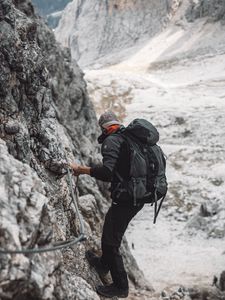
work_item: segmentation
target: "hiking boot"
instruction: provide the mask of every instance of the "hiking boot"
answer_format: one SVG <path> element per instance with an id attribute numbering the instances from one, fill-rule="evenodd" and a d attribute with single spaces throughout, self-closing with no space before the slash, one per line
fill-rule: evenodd
<path id="1" fill-rule="evenodd" d="M 128 289 L 121 289 L 117 287 L 113 284 L 111 284 L 107 286 L 98 286 L 96 289 L 96 290 L 98 294 L 107 298 L 112 298 L 116 296 L 120 298 L 124 298 L 128 297 Z"/>
<path id="2" fill-rule="evenodd" d="M 90 265 L 90 266 L 94 267 L 96 271 L 99 275 L 101 277 L 105 277 L 109 271 L 109 269 L 103 266 L 100 260 L 100 259 L 101 258 L 96 255 L 91 251 L 86 251 L 85 256 L 88 261 Z"/>

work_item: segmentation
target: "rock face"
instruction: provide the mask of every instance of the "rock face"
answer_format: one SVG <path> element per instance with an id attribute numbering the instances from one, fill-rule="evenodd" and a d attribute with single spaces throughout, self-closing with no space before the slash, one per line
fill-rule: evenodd
<path id="1" fill-rule="evenodd" d="M 177 11 L 180 5 L 186 9 L 185 17 L 178 14 L 179 22 L 186 17 L 188 21 L 192 22 L 196 19 L 206 17 L 212 21 L 225 20 L 225 0 L 217 0 L 213 1 L 209 0 L 162 0 L 158 1 L 152 0 L 128 0 L 124 1 L 114 0 L 110 1 L 106 0 L 102 1 L 94 0 L 74 0 L 65 8 L 58 26 L 55 31 L 56 38 L 62 45 L 71 49 L 72 57 L 77 60 L 80 66 L 85 67 L 91 66 L 95 68 L 99 68 L 103 65 L 110 64 L 117 62 L 130 54 L 134 53 L 133 46 L 137 47 L 163 29 Z"/>
<path id="2" fill-rule="evenodd" d="M 57 40 L 64 46 L 71 47 L 72 57 L 76 59 L 81 66 L 87 66 L 93 64 L 95 60 L 105 56 L 117 53 L 117 59 L 120 51 L 135 45 L 147 38 L 149 38 L 161 30 L 168 21 L 171 15 L 178 5 L 180 1 L 168 0 L 123 0 L 102 1 L 94 0 L 75 0 L 67 6 L 60 21 L 59 25 L 55 31 Z"/>
<path id="3" fill-rule="evenodd" d="M 0 204 L 0 248 L 15 249 L 49 246 L 52 242 L 65 240 L 79 235 L 79 222 L 71 201 L 70 191 L 62 164 L 66 159 L 89 164 L 98 162 L 97 146 L 95 142 L 97 133 L 95 113 L 87 95 L 82 72 L 74 63 L 74 69 L 71 68 L 71 59 L 69 51 L 64 51 L 59 48 L 51 31 L 40 19 L 35 16 L 32 4 L 28 1 L 0 0 L 0 59 L 1 63 L 0 82 Z M 66 250 L 32 255 L 0 255 L 0 298 L 17 300 L 46 299 L 100 299 L 92 288 L 99 282 L 99 278 L 89 267 L 83 255 L 88 247 L 99 251 L 99 240 L 103 216 L 108 204 L 93 179 L 84 177 L 79 179 L 80 208 L 84 218 L 84 227 L 88 237 L 87 241 Z M 143 275 L 134 267 L 129 274 L 137 286 L 143 284 Z"/>
<path id="4" fill-rule="evenodd" d="M 200 0 L 196 1 L 191 1 L 191 4 L 187 12 L 186 16 L 189 21 L 193 21 L 198 18 L 206 17 L 210 17 L 212 21 L 224 20 L 225 18 L 225 1 L 223 0 L 216 0 L 212 1 L 208 0 Z"/>

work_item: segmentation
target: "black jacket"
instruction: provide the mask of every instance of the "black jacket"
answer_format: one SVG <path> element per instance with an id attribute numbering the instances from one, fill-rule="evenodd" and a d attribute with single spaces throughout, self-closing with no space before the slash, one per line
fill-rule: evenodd
<path id="1" fill-rule="evenodd" d="M 122 177 L 123 179 L 127 179 L 129 176 L 130 165 L 129 162 L 129 150 L 128 146 L 126 142 L 121 134 L 125 128 L 121 127 L 118 131 L 109 135 L 105 137 L 101 147 L 101 151 L 103 158 L 103 165 L 91 168 L 91 176 L 97 179 L 104 181 L 111 182 L 111 191 L 112 195 L 115 187 L 120 180 L 119 180 L 118 176 Z"/>

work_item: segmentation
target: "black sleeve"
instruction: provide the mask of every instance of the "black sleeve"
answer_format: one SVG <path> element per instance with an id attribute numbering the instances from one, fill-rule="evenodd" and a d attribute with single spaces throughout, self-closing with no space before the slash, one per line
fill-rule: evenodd
<path id="1" fill-rule="evenodd" d="M 112 173 L 108 168 L 103 165 L 104 166 L 100 166 L 92 167 L 90 171 L 90 175 L 95 178 L 99 180 L 106 181 L 106 182 L 110 182 L 112 178 Z"/>
<path id="2" fill-rule="evenodd" d="M 110 135 L 108 138 L 107 137 L 102 145 L 102 146 L 101 150 L 103 158 L 103 165 L 113 173 L 114 170 L 120 154 L 121 145 L 123 141 L 123 140 L 120 135 L 116 134 L 114 135 Z"/>
<path id="3" fill-rule="evenodd" d="M 117 135 L 111 135 L 106 138 L 102 145 L 101 152 L 102 152 L 103 160 L 103 164 L 104 165 L 91 168 L 90 175 L 95 178 L 104 181 L 111 181 L 116 164 L 119 157 L 120 152 L 120 148 L 123 140 L 120 136 L 116 134 Z"/>

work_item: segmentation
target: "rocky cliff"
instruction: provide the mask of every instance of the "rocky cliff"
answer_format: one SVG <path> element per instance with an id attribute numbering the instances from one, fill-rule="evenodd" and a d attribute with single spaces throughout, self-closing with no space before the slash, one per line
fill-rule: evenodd
<path id="1" fill-rule="evenodd" d="M 71 201 L 70 191 L 62 164 L 67 159 L 87 164 L 99 162 L 96 141 L 97 131 L 95 114 L 91 103 L 88 98 L 82 71 L 74 64 L 74 69 L 71 68 L 71 59 L 69 51 L 60 49 L 56 43 L 53 33 L 34 13 L 33 7 L 30 1 L 0 0 L 0 59 L 1 63 L 0 78 L 0 191 L 0 249 L 17 249 L 49 246 L 55 241 L 70 239 L 79 235 L 79 222 Z M 89 267 L 84 258 L 86 248 L 99 249 L 99 239 L 104 213 L 108 204 L 93 179 L 84 176 L 80 178 L 78 186 L 80 196 L 79 206 L 83 216 L 87 241 L 61 251 L 47 252 L 42 254 L 10 255 L 0 254 L 0 299 L 28 300 L 35 299 L 99 299 L 93 288 L 99 282 L 99 278 Z M 142 273 L 136 268 L 135 260 L 128 254 L 128 259 L 132 261 L 129 271 L 131 280 L 139 287 L 145 285 Z M 124 244 L 124 252 L 129 253 L 129 248 Z"/>
<path id="2" fill-rule="evenodd" d="M 225 1 L 223 0 L 216 0 L 212 1 L 208 0 L 201 0 L 197 1 L 190 1 L 190 7 L 188 8 L 186 16 L 189 21 L 193 21 L 198 18 L 207 17 L 208 17 L 213 21 L 224 20 L 225 18 Z"/>
<path id="3" fill-rule="evenodd" d="M 223 13 L 225 6 L 224 1 L 195 1 L 183 0 L 172 21 L 161 33 L 149 38 L 144 47 L 134 48 L 124 56 L 124 61 L 120 62 L 120 58 L 116 50 L 102 52 L 102 61 L 97 60 L 98 65 L 90 66 L 85 75 L 91 96 L 99 112 L 110 107 L 120 112 L 126 123 L 137 117 L 143 117 L 153 122 L 160 131 L 160 141 L 168 156 L 167 167 L 169 186 L 169 192 L 160 214 L 164 214 L 160 228 L 160 219 L 155 229 L 149 226 L 150 209 L 144 211 L 146 218 L 142 215 L 135 223 L 128 237 L 130 244 L 135 241 L 134 251 L 138 262 L 144 272 L 155 284 L 156 290 L 158 283 L 165 287 L 179 283 L 183 286 L 194 287 L 183 293 L 182 288 L 176 293 L 164 293 L 164 300 L 185 299 L 224 299 L 223 283 L 211 286 L 213 276 L 222 272 L 224 264 L 224 246 L 223 242 L 225 218 L 224 203 L 224 160 L 223 126 L 220 120 L 224 119 L 224 92 L 221 88 L 224 84 L 224 51 L 225 47 Z M 93 44 L 84 50 L 87 60 L 96 48 L 91 35 L 78 36 L 81 45 Z M 72 24 L 74 11 L 68 12 L 65 27 Z M 83 20 L 96 26 L 97 21 L 85 18 L 88 9 L 82 15 Z M 80 27 L 82 7 L 76 25 Z M 117 31 L 113 31 L 113 38 L 117 38 Z M 128 11 L 127 6 L 123 13 L 123 18 Z M 126 40 L 126 35 L 123 31 L 124 45 Z M 107 62 L 115 65 L 109 67 Z M 111 58 L 105 59 L 111 53 Z M 147 3 L 152 6 L 153 1 Z M 136 236 L 140 236 L 139 243 Z M 97 20 L 102 20 L 100 15 Z M 146 241 L 142 236 L 147 236 Z"/>
<path id="4" fill-rule="evenodd" d="M 109 55 L 111 56 L 110 62 L 112 62 L 112 55 L 116 53 L 118 59 L 120 51 L 136 45 L 142 41 L 151 37 L 162 29 L 168 22 L 171 16 L 176 9 L 180 2 L 179 0 L 155 0 L 151 1 L 147 0 L 114 0 L 110 1 L 106 0 L 102 1 L 94 0 L 75 0 L 67 6 L 60 21 L 59 26 L 55 29 L 56 38 L 64 46 L 71 47 L 72 57 L 76 59 L 81 66 L 87 66 L 95 63 L 95 60 Z"/>
<path id="5" fill-rule="evenodd" d="M 58 26 L 55 31 L 57 40 L 64 46 L 71 48 L 72 57 L 76 59 L 80 66 L 86 67 L 90 66 L 98 68 L 103 65 L 115 63 L 125 58 L 136 51 L 131 48 L 135 46 L 136 50 L 156 34 L 163 30 L 177 12 L 181 5 L 186 12 L 178 13 L 178 22 L 182 22 L 186 18 L 190 23 L 197 19 L 206 17 L 211 21 L 225 20 L 225 0 L 219 0 L 214 1 L 208 0 L 162 0 L 158 1 L 138 0 L 133 0 L 121 1 L 115 0 L 111 1 L 85 0 L 75 0 L 66 7 Z"/>

